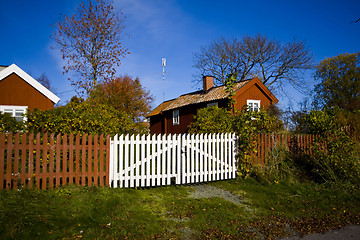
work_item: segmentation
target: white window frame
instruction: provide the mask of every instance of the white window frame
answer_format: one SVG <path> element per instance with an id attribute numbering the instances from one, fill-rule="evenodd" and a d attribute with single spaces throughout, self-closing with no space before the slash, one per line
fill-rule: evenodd
<path id="1" fill-rule="evenodd" d="M 247 101 L 248 111 L 255 111 L 255 110 L 254 106 L 256 105 L 258 106 L 256 111 L 260 111 L 261 104 L 261 100 L 257 100 L 249 99 Z"/>
<path id="2" fill-rule="evenodd" d="M 218 102 L 216 101 L 217 102 L 207 103 L 207 107 L 216 106 L 218 106 Z"/>
<path id="3" fill-rule="evenodd" d="M 18 118 L 16 117 L 16 113 L 19 113 L 21 111 L 22 115 L 23 113 L 22 120 L 23 122 L 27 121 L 27 119 L 24 115 L 26 112 L 28 108 L 28 106 L 20 106 L 4 105 L 0 105 L 0 112 L 3 113 L 8 113 L 13 117 Z M 19 119 L 15 119 L 17 120 Z"/>
<path id="4" fill-rule="evenodd" d="M 173 125 L 179 125 L 179 120 L 180 119 L 179 115 L 180 117 L 179 113 L 179 109 L 175 109 L 174 111 L 173 109 Z"/>

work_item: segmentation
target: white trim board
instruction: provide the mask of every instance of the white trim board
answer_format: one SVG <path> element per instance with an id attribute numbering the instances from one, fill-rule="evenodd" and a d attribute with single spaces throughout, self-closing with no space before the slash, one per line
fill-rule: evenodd
<path id="1" fill-rule="evenodd" d="M 53 93 L 32 77 L 24 71 L 14 64 L 13 64 L 8 67 L 0 71 L 0 81 L 1 81 L 13 73 L 17 74 L 17 75 L 37 90 L 56 104 L 58 101 L 59 103 L 60 98 L 58 97 Z"/>

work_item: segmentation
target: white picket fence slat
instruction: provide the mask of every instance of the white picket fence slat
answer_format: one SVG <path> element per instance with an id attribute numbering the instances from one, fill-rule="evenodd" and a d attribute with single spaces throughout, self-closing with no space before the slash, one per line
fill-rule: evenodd
<path id="1" fill-rule="evenodd" d="M 122 188 L 135 187 L 157 186 L 175 184 L 185 184 L 236 178 L 236 135 L 232 133 L 223 134 L 198 134 L 166 135 L 116 135 L 110 141 L 110 168 L 109 185 L 113 187 L 118 187 Z"/>

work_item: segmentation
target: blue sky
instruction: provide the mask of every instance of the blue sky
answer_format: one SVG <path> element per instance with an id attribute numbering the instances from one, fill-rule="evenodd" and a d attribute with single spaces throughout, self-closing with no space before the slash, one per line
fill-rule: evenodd
<path id="1" fill-rule="evenodd" d="M 333 1 L 290 1 L 257 1 L 225 0 L 221 1 L 201 0 L 114 0 L 115 7 L 122 10 L 126 17 L 123 39 L 124 45 L 132 53 L 124 57 L 116 75 L 127 74 L 138 78 L 155 98 L 154 107 L 163 101 L 163 88 L 161 58 L 167 58 L 165 82 L 165 99 L 171 99 L 197 89 L 192 82 L 196 71 L 193 67 L 193 54 L 220 37 L 240 37 L 260 33 L 270 38 L 285 43 L 294 39 L 303 40 L 312 51 L 316 62 L 344 53 L 360 52 L 360 23 L 349 24 L 360 17 L 360 1 L 353 0 Z M 45 72 L 61 100 L 59 104 L 65 104 L 75 93 L 67 78 L 72 76 L 62 74 L 62 62 L 60 54 L 51 48 L 54 44 L 49 36 L 54 29 L 50 26 L 60 19 L 60 14 L 72 16 L 81 1 L 77 0 L 37 0 L 33 1 L 23 0 L 15 0 L 9 1 L 1 0 L 0 15 L 1 30 L 0 45 L 0 65 L 16 64 L 35 78 Z M 305 97 L 289 87 L 287 91 L 292 97 L 294 106 Z M 288 106 L 288 99 L 278 96 L 282 108 Z M 312 89 L 314 82 L 309 71 L 307 78 L 308 87 Z"/>

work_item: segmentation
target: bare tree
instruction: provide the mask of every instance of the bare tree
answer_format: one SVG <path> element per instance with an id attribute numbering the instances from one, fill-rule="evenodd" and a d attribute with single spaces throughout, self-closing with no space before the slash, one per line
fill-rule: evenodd
<path id="1" fill-rule="evenodd" d="M 235 38 L 230 40 L 222 38 L 205 47 L 202 47 L 199 52 L 194 55 L 194 66 L 197 70 L 199 76 L 210 75 L 214 76 L 216 85 L 223 85 L 230 74 L 237 73 L 237 80 L 242 81 L 248 78 L 255 76 L 259 77 L 267 87 L 278 87 L 282 89 L 285 83 L 289 83 L 299 90 L 303 88 L 302 75 L 302 70 L 313 68 L 312 59 L 312 54 L 305 46 L 304 42 L 295 40 L 289 43 L 283 45 L 279 41 L 271 40 L 259 34 L 255 36 L 246 36 L 240 40 Z M 194 81 L 200 83 L 200 77 Z"/>
<path id="2" fill-rule="evenodd" d="M 360 20 L 360 18 L 357 18 L 359 19 L 349 22 L 352 23 L 358 23 Z"/>
<path id="3" fill-rule="evenodd" d="M 51 88 L 50 81 L 46 74 L 44 73 L 39 77 L 38 76 L 37 81 L 47 88 L 47 89 L 51 91 Z"/>
<path id="4" fill-rule="evenodd" d="M 122 45 L 121 40 L 121 34 L 124 28 L 123 22 L 125 18 L 122 13 L 114 9 L 112 3 L 104 0 L 89 0 L 87 7 L 83 1 L 74 15 L 70 17 L 65 16 L 58 22 L 54 26 L 56 29 L 52 36 L 57 45 L 61 49 L 62 57 L 67 63 L 63 67 L 64 73 L 74 72 L 77 78 L 69 79 L 72 85 L 76 86 L 81 90 L 77 92 L 83 94 L 88 94 L 95 85 L 111 78 L 115 73 L 115 66 L 120 66 L 120 58 L 129 53 Z"/>

